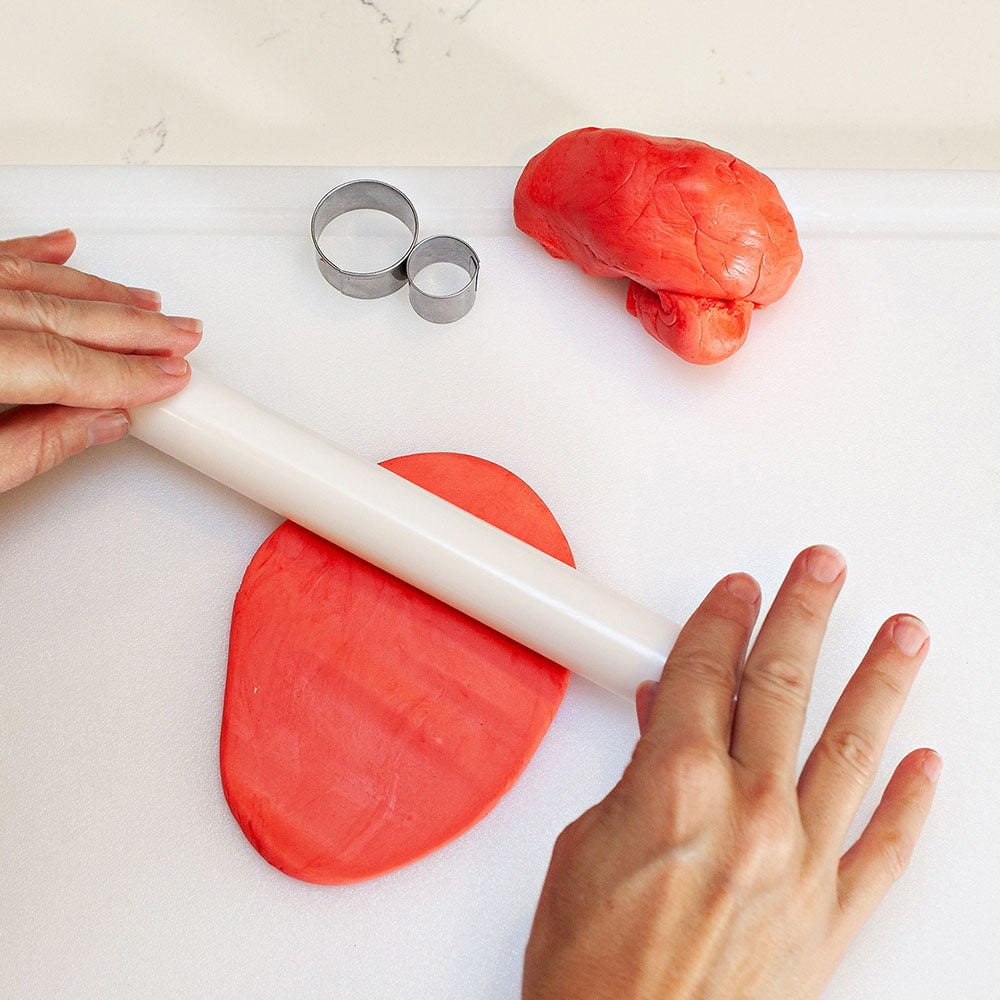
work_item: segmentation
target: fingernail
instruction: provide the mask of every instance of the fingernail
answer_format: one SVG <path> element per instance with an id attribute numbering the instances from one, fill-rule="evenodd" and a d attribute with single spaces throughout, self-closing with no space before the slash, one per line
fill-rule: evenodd
<path id="1" fill-rule="evenodd" d="M 91 421 L 87 428 L 86 443 L 87 448 L 120 440 L 126 436 L 130 427 L 130 423 L 126 415 L 120 412 L 110 412 L 101 414 Z"/>
<path id="2" fill-rule="evenodd" d="M 928 638 L 929 633 L 925 625 L 918 619 L 912 616 L 907 615 L 901 617 L 893 624 L 891 633 L 894 644 L 905 656 L 914 656 L 919 652 Z"/>
<path id="3" fill-rule="evenodd" d="M 127 289 L 132 297 L 140 307 L 148 310 L 157 311 L 161 308 L 162 302 L 161 295 L 154 290 L 137 287 L 128 287 Z"/>
<path id="4" fill-rule="evenodd" d="M 170 323 L 177 328 L 185 331 L 199 334 L 203 332 L 203 324 L 202 320 L 186 317 L 170 316 L 166 316 Z"/>
<path id="5" fill-rule="evenodd" d="M 157 357 L 156 362 L 161 369 L 166 373 L 173 376 L 182 376 L 187 374 L 189 370 L 189 365 L 186 359 L 182 357 L 173 356 Z"/>
<path id="6" fill-rule="evenodd" d="M 929 751 L 925 753 L 921 762 L 921 766 L 926 776 L 932 783 L 936 783 L 940 775 L 942 768 L 942 757 L 934 751 Z"/>
<path id="7" fill-rule="evenodd" d="M 806 562 L 807 569 L 812 577 L 817 581 L 825 584 L 832 583 L 843 571 L 845 567 L 845 561 L 842 555 L 836 550 L 828 546 L 815 546 L 809 552 Z"/>
<path id="8" fill-rule="evenodd" d="M 69 228 L 63 228 L 43 234 L 40 238 L 47 238 L 61 236 L 73 233 Z"/>
<path id="9" fill-rule="evenodd" d="M 744 574 L 733 574 L 726 578 L 726 589 L 734 596 L 748 603 L 754 604 L 758 601 L 760 593 L 756 582 L 750 577 Z"/>

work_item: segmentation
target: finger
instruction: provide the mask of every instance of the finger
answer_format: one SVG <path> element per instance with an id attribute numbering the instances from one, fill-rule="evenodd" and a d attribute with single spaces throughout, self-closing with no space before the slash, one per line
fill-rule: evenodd
<path id="1" fill-rule="evenodd" d="M 875 777 L 886 742 L 929 646 L 927 629 L 920 620 L 908 615 L 899 615 L 889 619 L 880 629 L 859 667 L 846 686 L 800 776 L 798 791 L 803 828 L 819 852 L 839 854 L 849 826 Z"/>
<path id="2" fill-rule="evenodd" d="M 131 288 L 63 265 L 34 261 L 30 257 L 0 253 L 0 289 L 20 291 L 29 291 L 71 299 L 99 301 L 132 305 L 147 310 L 159 311 L 162 299 L 156 291 L 139 288 Z"/>
<path id="3" fill-rule="evenodd" d="M 103 410 L 81 409 L 58 406 L 17 407 L 0 415 L 0 492 L 4 492 L 44 472 L 86 448 L 120 439 L 127 434 L 130 426 L 128 415 L 119 410 Z"/>
<path id="4" fill-rule="evenodd" d="M 844 557 L 828 546 L 812 546 L 795 558 L 754 643 L 742 675 L 734 714 L 730 752 L 733 758 L 754 772 L 773 774 L 793 785 L 798 752 L 816 662 L 830 612 L 844 581 Z"/>
<path id="5" fill-rule="evenodd" d="M 202 325 L 199 320 L 186 317 L 173 317 L 123 304 L 81 301 L 27 291 L 0 290 L 0 314 L 5 328 L 57 334 L 75 341 L 80 345 L 128 353 L 163 354 L 187 354 L 201 339 Z"/>
<path id="6" fill-rule="evenodd" d="M 0 241 L 0 254 L 25 257 L 36 261 L 62 265 L 72 254 L 76 246 L 76 236 L 68 229 L 63 229 L 39 236 L 21 237 Z"/>
<path id="7" fill-rule="evenodd" d="M 644 734 L 648 726 L 657 687 L 657 681 L 644 681 L 637 687 L 635 698 L 637 719 L 640 736 Z"/>
<path id="8" fill-rule="evenodd" d="M 919 749 L 908 754 L 897 767 L 874 814 L 859 839 L 842 858 L 839 867 L 839 894 L 841 909 L 849 923 L 857 928 L 868 918 L 892 885 L 905 872 L 931 807 L 941 767 L 941 757 L 931 749 Z"/>
<path id="9" fill-rule="evenodd" d="M 123 409 L 171 396 L 186 384 L 190 376 L 190 367 L 185 359 L 175 356 L 148 356 L 124 354 L 81 346 L 71 340 L 49 334 L 18 331 L 0 331 L 0 354 L 5 359 L 0 374 L 0 399 L 7 403 L 22 404 L 45 404 L 50 403 L 91 408 Z"/>
<path id="10" fill-rule="evenodd" d="M 732 574 L 717 584 L 683 627 L 672 649 L 653 697 L 645 736 L 665 746 L 707 743 L 724 753 L 728 746 L 732 704 L 738 674 L 760 605 L 760 592 L 755 580 L 743 574 Z"/>

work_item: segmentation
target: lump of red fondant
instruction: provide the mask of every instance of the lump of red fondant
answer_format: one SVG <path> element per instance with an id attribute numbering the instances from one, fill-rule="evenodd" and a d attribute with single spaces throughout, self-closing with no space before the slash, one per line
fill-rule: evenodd
<path id="1" fill-rule="evenodd" d="M 583 128 L 561 136 L 527 162 L 514 194 L 514 219 L 519 228 L 539 242 L 552 256 L 572 260 L 588 274 L 631 278 L 627 306 L 650 334 L 687 361 L 706 365 L 727 358 L 744 342 L 753 309 L 774 302 L 787 291 L 801 266 L 802 256 L 793 219 L 771 179 L 730 154 L 690 139 L 655 137 L 620 129 Z"/>

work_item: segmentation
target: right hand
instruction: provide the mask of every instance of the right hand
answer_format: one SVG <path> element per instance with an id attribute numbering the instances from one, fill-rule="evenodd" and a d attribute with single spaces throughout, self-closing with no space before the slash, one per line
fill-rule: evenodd
<path id="1" fill-rule="evenodd" d="M 64 266 L 76 246 L 75 236 L 64 230 L 42 236 L 0 241 L 0 405 L 15 404 L 0 415 L 0 493 L 17 486 L 85 448 L 123 438 L 130 428 L 127 408 L 170 397 L 189 382 L 190 368 L 184 357 L 200 342 L 202 326 L 196 319 L 163 316 L 157 292 L 127 287 Z"/>
<path id="2" fill-rule="evenodd" d="M 926 747 L 912 752 L 900 762 L 866 828 L 845 853 L 845 837 L 876 772 L 889 732 L 928 649 L 928 630 L 913 616 L 895 615 L 884 624 L 838 702 L 800 776 L 796 775 L 799 744 L 816 660 L 831 609 L 844 580 L 845 564 L 836 551 L 818 545 L 800 554 L 791 568 L 748 655 L 745 651 L 760 608 L 760 590 L 751 577 L 736 573 L 716 585 L 675 641 L 658 687 L 641 686 L 637 704 L 641 736 L 625 775 L 608 796 L 567 828 L 557 842 L 527 948 L 523 1000 L 816 1000 L 861 925 L 906 867 L 931 804 L 941 758 Z"/>

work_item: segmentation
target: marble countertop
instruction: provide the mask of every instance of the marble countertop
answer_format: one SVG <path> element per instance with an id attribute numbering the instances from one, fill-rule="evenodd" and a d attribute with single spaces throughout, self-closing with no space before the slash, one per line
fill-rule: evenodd
<path id="1" fill-rule="evenodd" d="M 126 5 L 98 0 L 59 5 L 7 0 L 0 39 L 0 163 L 326 164 L 517 165 L 568 128 L 592 124 L 704 139 L 762 167 L 1000 168 L 1000 7 L 992 0 L 968 0 L 947 6 L 927 0 L 847 0 L 835 5 L 785 5 L 756 0 L 718 0 L 708 8 L 646 0 L 431 0 L 138 0 Z"/>

